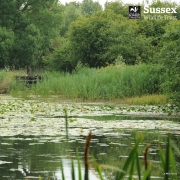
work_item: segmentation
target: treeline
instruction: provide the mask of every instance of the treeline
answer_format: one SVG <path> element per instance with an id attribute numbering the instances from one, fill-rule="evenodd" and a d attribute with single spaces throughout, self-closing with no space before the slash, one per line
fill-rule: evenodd
<path id="1" fill-rule="evenodd" d="M 180 5 L 170 2 L 154 1 L 148 6 L 152 8 L 176 8 L 177 13 L 155 14 L 143 14 L 144 7 L 141 4 L 141 20 L 128 20 L 128 6 L 132 4 L 125 4 L 119 1 L 106 3 L 104 9 L 99 3 L 92 0 L 83 0 L 82 3 L 74 2 L 67 3 L 63 5 L 57 0 L 1 0 L 0 5 L 0 68 L 9 68 L 16 69 L 28 67 L 41 68 L 45 68 L 49 70 L 54 70 L 68 72 L 76 71 L 79 66 L 85 66 L 93 68 L 99 68 L 114 64 L 121 63 L 132 65 L 143 63 L 150 64 L 160 64 L 164 67 L 163 72 L 167 74 L 167 80 L 164 86 L 167 92 L 171 92 L 175 101 L 179 103 L 180 99 L 180 22 Z M 160 21 L 158 15 L 162 17 Z"/>

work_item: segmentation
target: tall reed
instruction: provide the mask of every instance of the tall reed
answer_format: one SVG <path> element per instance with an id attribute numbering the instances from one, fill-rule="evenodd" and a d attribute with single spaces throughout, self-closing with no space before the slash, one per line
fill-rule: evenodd
<path id="1" fill-rule="evenodd" d="M 102 172 L 102 168 L 113 169 L 116 171 L 116 175 L 114 179 L 115 180 L 121 180 L 125 179 L 132 180 L 136 174 L 136 179 L 143 180 L 150 180 L 151 178 L 152 164 L 148 162 L 148 150 L 150 146 L 151 145 L 147 145 L 145 148 L 144 155 L 144 163 L 145 169 L 143 172 L 139 160 L 139 150 L 138 152 L 139 145 L 142 141 L 145 135 L 141 134 L 138 138 L 134 137 L 135 144 L 133 148 L 131 150 L 122 168 L 113 167 L 109 165 L 106 165 L 98 164 L 94 158 L 93 161 L 92 165 L 94 165 L 94 169 L 98 172 L 99 178 L 101 180 L 107 179 L 103 176 Z M 161 148 L 159 146 L 159 154 L 164 174 L 164 180 L 168 180 L 173 178 L 173 180 L 178 180 L 178 176 L 176 167 L 176 163 L 174 157 L 170 141 L 170 135 L 168 135 L 167 138 L 165 156 Z M 89 155 L 88 153 L 89 145 L 91 138 L 91 134 L 90 132 L 86 139 L 85 146 L 85 157 L 84 159 L 85 163 L 85 167 L 84 180 L 88 180 L 89 179 L 88 175 L 89 165 Z M 71 164 L 72 174 L 72 180 L 75 180 L 74 169 L 74 165 L 73 160 Z M 62 179 L 65 180 L 65 179 L 62 162 L 61 163 Z M 78 159 L 78 172 L 80 172 L 81 172 L 81 168 L 79 160 L 79 156 Z M 78 180 L 82 180 L 82 176 L 81 173 L 79 173 Z"/>
<path id="2" fill-rule="evenodd" d="M 67 109 L 65 108 L 63 109 L 64 113 L 65 123 L 66 135 L 67 140 L 68 138 L 68 122 Z"/>
<path id="3" fill-rule="evenodd" d="M 96 99 L 112 99 L 128 97 L 140 96 L 150 94 L 157 94 L 162 93 L 161 85 L 165 80 L 165 76 L 163 72 L 163 67 L 160 65 L 155 65 L 139 64 L 141 65 L 127 66 L 113 66 L 111 65 L 107 67 L 99 69 L 82 68 L 79 71 L 72 74 L 67 73 L 49 72 L 46 75 L 46 77 L 43 82 L 38 83 L 36 86 L 33 86 L 28 89 L 29 94 L 40 95 L 44 96 L 55 95 L 61 95 L 67 98 L 73 98 Z M 18 91 L 18 85 L 14 89 Z"/>

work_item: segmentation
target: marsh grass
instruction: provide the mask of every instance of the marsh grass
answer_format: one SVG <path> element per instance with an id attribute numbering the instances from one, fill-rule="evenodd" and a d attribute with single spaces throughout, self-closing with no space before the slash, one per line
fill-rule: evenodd
<path id="1" fill-rule="evenodd" d="M 2 70 L 0 72 L 0 83 L 3 81 L 6 75 L 6 71 Z"/>
<path id="2" fill-rule="evenodd" d="M 150 146 L 151 145 L 146 145 L 144 152 L 144 165 L 141 165 L 139 159 L 139 153 L 138 149 L 140 144 L 143 141 L 144 135 L 142 134 L 141 133 L 139 137 L 134 136 L 134 142 L 135 142 L 134 146 L 131 150 L 122 167 L 122 168 L 118 167 L 114 167 L 109 165 L 98 164 L 94 157 L 91 164 L 94 168 L 99 176 L 99 179 L 102 180 L 106 179 L 103 175 L 103 168 L 108 169 L 114 169 L 115 172 L 116 170 L 116 176 L 115 174 L 114 180 L 121 180 L 125 179 L 132 180 L 136 176 L 135 180 L 136 179 L 143 180 L 149 180 L 151 179 L 151 175 L 153 164 L 148 162 L 148 150 Z M 163 171 L 163 176 L 162 174 L 164 180 L 168 180 L 173 178 L 173 180 L 178 180 L 178 178 L 175 159 L 174 160 L 174 155 L 172 150 L 170 138 L 170 135 L 167 135 L 167 139 L 165 152 L 164 154 L 160 146 L 159 147 L 159 155 Z M 88 161 L 87 157 L 90 156 L 86 153 L 88 152 L 91 136 L 91 132 L 87 137 L 86 139 L 85 146 L 85 164 L 89 169 Z M 80 163 L 79 156 L 77 156 L 78 166 L 78 180 L 82 180 L 81 167 Z M 71 168 L 72 180 L 75 180 L 75 174 L 74 163 L 72 159 Z M 87 170 L 85 166 L 85 172 L 84 180 L 90 180 L 88 176 L 88 168 Z M 60 165 L 61 165 L 62 179 L 65 180 L 62 161 Z M 143 167 L 145 169 L 142 171 Z"/>
<path id="3" fill-rule="evenodd" d="M 5 82 L 6 72 L 7 71 L 1 70 L 0 73 L 0 93 L 3 93 L 7 91 L 7 89 L 9 81 L 6 80 Z"/>
<path id="4" fill-rule="evenodd" d="M 67 140 L 68 138 L 68 122 L 67 109 L 65 108 L 63 109 L 64 113 L 65 123 L 66 135 Z"/>
<path id="5" fill-rule="evenodd" d="M 125 104 L 129 104 L 134 105 L 132 104 L 140 105 L 144 104 L 149 105 L 166 104 L 167 103 L 167 99 L 166 95 L 158 94 L 151 94 L 149 95 L 145 95 L 138 97 L 125 98 L 124 101 Z"/>
<path id="6" fill-rule="evenodd" d="M 0 70 L 0 93 L 9 93 L 13 88 L 13 93 L 15 89 L 18 91 L 22 91 L 21 85 L 20 87 L 19 85 L 15 83 L 15 77 L 16 75 L 20 76 L 21 75 L 25 75 L 25 71 L 21 70 L 15 71 L 11 71 L 7 72 L 4 70 Z M 18 96 L 22 95 L 21 94 L 21 93 L 17 95 Z"/>
<path id="7" fill-rule="evenodd" d="M 30 95 L 40 95 L 44 97 L 47 97 L 51 95 L 59 95 L 63 96 L 67 98 L 80 98 L 86 100 L 113 100 L 125 98 L 130 97 L 140 97 L 146 95 L 159 94 L 163 93 L 161 88 L 161 84 L 165 81 L 165 77 L 163 73 L 163 67 L 160 65 L 153 65 L 139 64 L 141 65 L 127 66 L 113 66 L 111 65 L 107 67 L 98 69 L 92 69 L 85 67 L 80 69 L 72 74 L 67 73 L 49 72 L 44 75 L 45 77 L 43 81 L 38 83 L 34 86 L 29 87 L 27 93 Z M 13 85 L 15 86 L 14 90 L 17 91 L 21 90 L 18 85 Z M 149 102 L 152 104 L 156 103 L 155 98 Z M 135 103 L 135 98 L 132 103 Z"/>

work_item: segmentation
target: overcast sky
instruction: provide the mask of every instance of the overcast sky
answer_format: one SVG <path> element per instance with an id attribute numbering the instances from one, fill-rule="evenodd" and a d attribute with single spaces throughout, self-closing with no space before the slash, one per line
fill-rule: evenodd
<path id="1" fill-rule="evenodd" d="M 143 2 L 147 2 L 148 1 L 150 3 L 153 1 L 151 0 L 122 0 L 123 3 L 131 3 L 133 5 L 138 5 L 136 4 L 140 3 L 140 6 Z M 106 1 L 111 2 L 116 0 L 92 0 L 94 1 L 98 1 L 103 7 Z M 64 3 L 74 1 L 78 2 L 82 2 L 82 0 L 58 0 L 63 4 L 66 4 Z M 169 3 L 170 2 L 178 2 L 176 3 L 180 4 L 180 0 L 168 0 Z M 162 2 L 164 1 L 162 0 L 161 0 Z M 167 0 L 163 0 L 166 1 L 167 1 Z"/>

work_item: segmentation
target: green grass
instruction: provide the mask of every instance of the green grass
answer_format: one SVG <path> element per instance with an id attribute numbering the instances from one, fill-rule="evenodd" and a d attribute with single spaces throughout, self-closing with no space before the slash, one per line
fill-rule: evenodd
<path id="1" fill-rule="evenodd" d="M 125 104 L 129 104 L 133 105 L 131 104 L 140 105 L 144 104 L 149 105 L 165 104 L 167 103 L 167 99 L 166 95 L 153 94 L 151 95 L 145 95 L 138 97 L 125 98 L 124 101 Z"/>
<path id="2" fill-rule="evenodd" d="M 7 71 L 1 70 L 0 73 L 0 83 L 3 81 L 7 73 L 5 72 Z"/>
<path id="3" fill-rule="evenodd" d="M 43 82 L 38 83 L 36 86 L 29 87 L 28 90 L 26 87 L 26 95 L 40 95 L 44 97 L 47 97 L 51 95 L 59 95 L 66 98 L 80 98 L 86 100 L 113 100 L 122 99 L 130 97 L 140 97 L 146 95 L 147 100 L 148 95 L 157 94 L 162 94 L 163 92 L 160 86 L 165 81 L 165 77 L 163 74 L 163 67 L 160 65 L 153 65 L 139 64 L 141 65 L 127 66 L 110 66 L 103 68 L 99 69 L 81 68 L 78 72 L 74 72 L 73 74 L 66 73 L 50 72 L 45 73 Z M 14 84 L 12 83 L 9 89 L 10 94 L 21 96 L 21 91 L 25 91 L 24 90 L 21 85 Z M 152 104 L 156 103 L 155 99 L 150 103 Z M 135 98 L 132 103 L 135 103 Z"/>
<path id="4" fill-rule="evenodd" d="M 15 77 L 16 75 L 20 76 L 25 75 L 25 71 L 21 70 L 15 71 L 11 71 L 7 72 L 4 70 L 0 70 L 0 93 L 9 93 L 10 91 L 11 89 L 12 91 L 12 87 L 16 87 L 16 89 L 19 89 L 19 85 L 18 84 L 17 85 L 15 81 Z"/>

